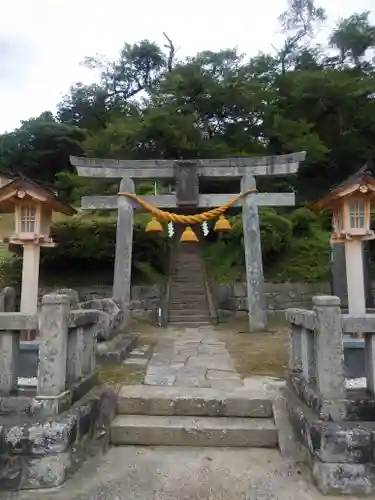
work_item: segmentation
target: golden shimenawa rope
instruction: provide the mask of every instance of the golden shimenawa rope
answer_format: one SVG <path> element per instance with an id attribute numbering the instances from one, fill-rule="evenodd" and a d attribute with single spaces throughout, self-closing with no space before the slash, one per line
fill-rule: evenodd
<path id="1" fill-rule="evenodd" d="M 216 208 L 209 211 L 194 215 L 181 215 L 161 210 L 151 205 L 135 194 L 126 192 L 119 192 L 118 195 L 127 197 L 136 201 L 142 208 L 151 213 L 157 218 L 165 221 L 188 225 L 199 223 L 213 219 L 223 214 L 240 199 L 253 192 L 257 192 L 256 188 L 254 188 L 247 190 L 226 203 Z"/>

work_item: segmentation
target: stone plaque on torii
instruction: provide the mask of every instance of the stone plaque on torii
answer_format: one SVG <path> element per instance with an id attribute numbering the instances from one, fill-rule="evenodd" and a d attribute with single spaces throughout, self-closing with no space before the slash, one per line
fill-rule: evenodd
<path id="1" fill-rule="evenodd" d="M 241 180 L 241 193 L 256 187 L 255 176 L 283 176 L 297 173 L 300 162 L 305 160 L 305 151 L 286 155 L 252 158 L 201 159 L 179 160 L 116 160 L 78 157 L 70 157 L 71 162 L 80 176 L 120 179 L 119 191 L 134 193 L 134 180 L 177 180 L 177 193 L 141 197 L 147 202 L 158 208 L 170 209 L 187 207 L 201 209 L 216 207 L 230 200 L 234 194 L 199 194 L 199 179 L 232 180 Z M 258 206 L 292 206 L 296 203 L 294 193 L 257 193 L 249 193 L 244 199 L 238 202 L 237 206 L 242 206 L 243 228 L 247 285 L 247 294 L 250 331 L 263 330 L 267 329 L 267 309 L 264 292 L 264 282 Z M 118 210 L 113 291 L 113 297 L 120 302 L 125 312 L 129 311 L 131 280 L 131 269 L 133 234 L 133 209 L 139 207 L 134 201 L 122 196 L 87 196 L 82 198 L 82 208 L 88 210 Z"/>

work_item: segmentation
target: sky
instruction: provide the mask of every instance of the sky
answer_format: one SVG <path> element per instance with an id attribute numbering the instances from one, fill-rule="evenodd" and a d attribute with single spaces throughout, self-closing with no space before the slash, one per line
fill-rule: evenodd
<path id="1" fill-rule="evenodd" d="M 48 110 L 55 112 L 57 104 L 68 91 L 71 85 L 78 81 L 89 83 L 98 75 L 80 65 L 85 56 L 102 54 L 111 59 L 115 59 L 124 42 L 133 43 L 145 39 L 164 44 L 163 31 L 170 37 L 178 50 L 177 56 L 193 55 L 199 51 L 237 47 L 242 52 L 253 56 L 260 51 L 270 52 L 279 41 L 277 17 L 287 4 L 286 0 L 232 0 L 228 1 L 220 0 L 132 0 L 2 0 L 0 23 L 0 134 L 18 127 L 20 122 Z M 339 19 L 355 12 L 374 10 L 371 14 L 371 21 L 375 23 L 374 0 L 322 0 L 319 4 L 326 9 L 328 16 L 326 27 L 318 36 L 323 40 L 326 32 L 331 31 Z"/>

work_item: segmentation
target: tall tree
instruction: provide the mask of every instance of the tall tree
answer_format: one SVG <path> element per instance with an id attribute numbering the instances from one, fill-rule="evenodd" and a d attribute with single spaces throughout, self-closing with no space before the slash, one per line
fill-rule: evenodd
<path id="1" fill-rule="evenodd" d="M 65 124 L 58 123 L 50 112 L 46 112 L 35 118 L 23 121 L 21 127 L 10 133 L 0 136 L 0 169 L 17 171 L 37 180 L 52 183 L 59 172 L 72 170 L 69 160 L 69 155 L 78 155 L 83 154 L 83 142 L 86 137 L 85 132 L 77 127 Z"/>
<path id="2" fill-rule="evenodd" d="M 100 83 L 93 85 L 84 85 L 80 83 L 73 86 L 58 107 L 57 117 L 62 122 L 73 123 L 90 131 L 96 131 L 104 127 L 111 116 L 118 116 L 131 114 L 135 108 L 134 100 L 142 93 L 150 93 L 165 71 L 172 70 L 174 61 L 175 49 L 172 41 L 165 35 L 168 43 L 164 46 L 169 50 L 165 54 L 158 45 L 146 39 L 132 45 L 125 43 L 116 61 L 109 61 L 104 56 L 86 57 L 82 64 L 89 68 L 100 72 Z"/>
<path id="3" fill-rule="evenodd" d="M 354 14 L 348 18 L 341 21 L 330 37 L 330 45 L 338 49 L 339 53 L 340 62 L 352 64 L 358 66 L 364 63 L 369 50 L 375 48 L 375 26 L 370 25 L 369 16 L 369 10 L 359 14 Z M 366 61 L 367 66 L 374 67 Z"/>

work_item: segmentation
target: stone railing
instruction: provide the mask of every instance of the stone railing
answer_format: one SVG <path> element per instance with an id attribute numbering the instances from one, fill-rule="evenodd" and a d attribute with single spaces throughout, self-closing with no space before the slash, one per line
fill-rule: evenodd
<path id="1" fill-rule="evenodd" d="M 367 391 L 375 397 L 375 314 L 367 314 L 362 317 L 355 317 L 341 313 L 339 297 L 332 296 L 315 296 L 313 300 L 313 310 L 291 309 L 286 310 L 286 317 L 291 326 L 290 365 L 290 371 L 301 371 L 307 383 L 316 383 L 316 388 L 323 398 L 336 399 L 345 397 L 345 372 L 343 360 L 343 340 L 345 334 L 360 336 L 365 336 L 365 370 L 367 382 Z"/>
<path id="2" fill-rule="evenodd" d="M 344 397 L 345 389 L 345 383 L 343 351 L 342 322 L 339 298 L 331 296 L 315 296 L 313 300 L 313 310 L 291 309 L 286 310 L 286 317 L 291 326 L 290 368 L 292 372 L 301 371 L 307 383 L 316 382 L 317 391 L 323 398 L 332 399 L 339 399 Z"/>
<path id="3" fill-rule="evenodd" d="M 52 294 L 43 296 L 41 312 L 37 315 L 14 312 L 0 312 L 0 392 L 3 397 L 17 394 L 18 386 L 18 366 L 20 339 L 20 332 L 39 329 L 39 352 L 37 385 L 36 392 L 32 400 L 30 411 L 38 412 L 44 415 L 60 413 L 91 388 L 96 375 L 95 364 L 96 336 L 99 311 L 93 310 L 71 310 L 69 296 Z"/>
<path id="4" fill-rule="evenodd" d="M 367 314 L 362 317 L 353 317 L 341 312 L 339 298 L 334 296 L 315 296 L 313 300 L 313 310 L 291 309 L 286 310 L 286 316 L 291 328 L 290 359 L 290 370 L 288 384 L 285 390 L 287 413 L 296 437 L 300 440 L 307 455 L 306 460 L 312 469 L 312 474 L 319 489 L 326 494 L 372 495 L 375 491 L 375 480 L 374 469 L 375 445 L 372 434 L 375 423 L 375 314 Z M 344 362 L 344 338 L 346 334 L 360 334 L 364 336 L 365 371 L 367 383 L 367 387 L 349 385 L 346 380 Z"/>

